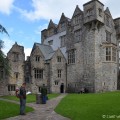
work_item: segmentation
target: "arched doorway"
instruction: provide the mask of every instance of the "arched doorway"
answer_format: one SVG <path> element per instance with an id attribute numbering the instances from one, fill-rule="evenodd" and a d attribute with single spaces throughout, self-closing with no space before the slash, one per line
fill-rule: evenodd
<path id="1" fill-rule="evenodd" d="M 60 87 L 60 93 L 64 93 L 64 83 L 62 83 Z"/>

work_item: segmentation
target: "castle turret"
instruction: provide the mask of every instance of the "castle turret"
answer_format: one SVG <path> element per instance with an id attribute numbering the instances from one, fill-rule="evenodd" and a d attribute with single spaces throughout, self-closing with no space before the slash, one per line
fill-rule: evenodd
<path id="1" fill-rule="evenodd" d="M 84 24 L 85 24 L 95 21 L 99 21 L 100 23 L 104 23 L 104 5 L 98 0 L 91 0 L 91 1 L 83 5 L 84 7 Z"/>

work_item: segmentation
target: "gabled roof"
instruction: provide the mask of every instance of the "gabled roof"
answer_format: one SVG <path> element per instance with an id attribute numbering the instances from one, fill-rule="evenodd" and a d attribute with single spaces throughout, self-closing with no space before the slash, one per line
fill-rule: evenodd
<path id="1" fill-rule="evenodd" d="M 110 17 L 111 15 L 109 8 L 107 7 L 105 11 L 105 13 L 109 15 Z"/>
<path id="2" fill-rule="evenodd" d="M 56 28 L 57 26 L 58 25 L 52 22 L 54 21 L 50 20 L 48 27 L 48 29 L 52 28 Z"/>
<path id="3" fill-rule="evenodd" d="M 71 19 L 65 16 L 63 12 L 62 14 L 59 22 L 59 24 L 65 21 L 70 21 Z"/>
<path id="4" fill-rule="evenodd" d="M 82 15 L 83 13 L 84 12 L 80 9 L 78 5 L 77 5 L 74 12 L 72 17 L 73 17 L 81 13 Z"/>
<path id="5" fill-rule="evenodd" d="M 37 45 L 45 58 L 45 60 L 49 59 L 53 56 L 52 55 L 54 52 L 51 46 L 47 45 L 45 45 L 38 43 L 34 43 L 33 50 Z"/>

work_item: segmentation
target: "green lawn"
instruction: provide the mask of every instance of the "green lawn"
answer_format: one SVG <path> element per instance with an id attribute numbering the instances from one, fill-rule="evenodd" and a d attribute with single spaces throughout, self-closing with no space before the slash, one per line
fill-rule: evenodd
<path id="1" fill-rule="evenodd" d="M 72 120 L 116 120 L 120 119 L 120 92 L 118 91 L 116 92 L 103 93 L 95 94 L 69 94 L 64 98 L 62 100 L 59 105 L 55 108 L 55 111 L 60 114 L 71 119 Z"/>
<path id="2" fill-rule="evenodd" d="M 16 116 L 19 115 L 19 109 L 20 109 L 18 104 L 16 104 L 4 101 L 0 100 L 0 120 L 3 119 L 10 117 Z M 30 112 L 34 110 L 34 109 L 30 107 L 26 107 L 26 112 Z"/>
<path id="3" fill-rule="evenodd" d="M 36 102 L 36 95 L 34 94 L 30 94 L 32 95 L 27 95 L 27 103 Z M 7 99 L 11 100 L 20 101 L 18 100 L 20 99 L 15 96 L 3 96 L 1 97 Z M 61 94 L 48 94 L 48 99 L 51 99 L 56 97 L 60 95 Z"/>

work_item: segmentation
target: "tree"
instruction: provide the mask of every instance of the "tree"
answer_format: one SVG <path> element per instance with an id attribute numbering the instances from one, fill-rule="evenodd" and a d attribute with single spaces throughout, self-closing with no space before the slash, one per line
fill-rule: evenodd
<path id="1" fill-rule="evenodd" d="M 3 52 L 2 49 L 4 46 L 4 41 L 0 40 L 0 68 L 2 69 L 3 68 L 6 75 L 10 75 L 10 69 L 9 62 L 7 58 Z M 9 35 L 5 28 L 0 24 L 0 32 L 2 33 L 6 33 L 9 37 Z M 0 78 L 1 80 L 1 75 Z"/>

